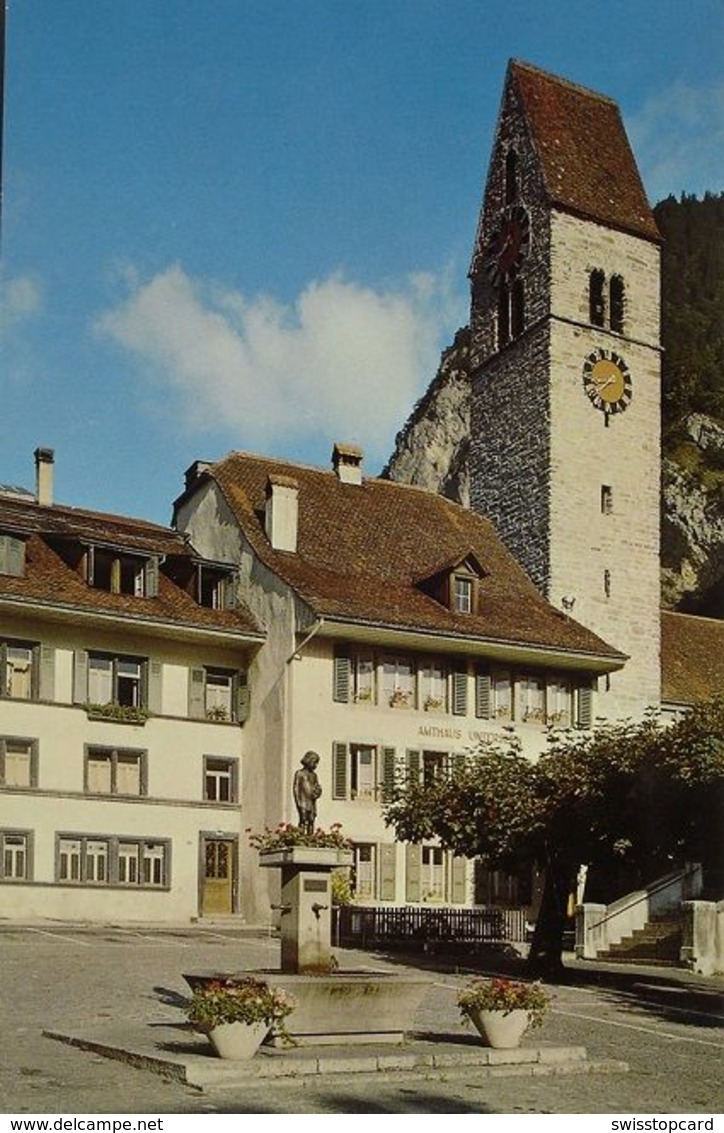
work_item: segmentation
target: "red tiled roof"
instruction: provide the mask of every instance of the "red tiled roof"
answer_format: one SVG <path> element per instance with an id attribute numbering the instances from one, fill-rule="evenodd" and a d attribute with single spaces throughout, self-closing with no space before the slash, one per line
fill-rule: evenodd
<path id="1" fill-rule="evenodd" d="M 724 621 L 662 610 L 661 628 L 662 701 L 677 704 L 694 704 L 724 693 Z"/>
<path id="2" fill-rule="evenodd" d="M 510 61 L 508 81 L 520 99 L 539 158 L 546 191 L 551 201 L 570 211 L 652 240 L 661 238 L 649 205 L 617 105 L 609 98 L 554 76 L 521 61 Z"/>
<path id="3" fill-rule="evenodd" d="M 211 467 L 209 474 L 215 479 L 258 557 L 297 592 L 318 616 L 434 633 L 464 636 L 623 659 L 614 649 L 547 603 L 499 539 L 490 521 L 430 491 L 381 479 L 364 479 L 361 485 L 342 483 L 333 472 L 235 451 Z M 474 616 L 454 612 L 420 588 L 420 579 L 431 578 L 446 565 L 474 555 L 485 573 L 479 584 L 480 609 Z M 299 486 L 298 544 L 296 553 L 273 550 L 264 530 L 265 488 L 270 477 L 293 475 Z"/>
<path id="4" fill-rule="evenodd" d="M 0 599 L 7 598 L 103 615 L 120 616 L 189 627 L 215 629 L 259 636 L 260 630 L 250 613 L 244 607 L 231 610 L 216 610 L 200 606 L 160 570 L 158 597 L 146 598 L 111 593 L 89 586 L 52 546 L 56 539 L 65 538 L 108 545 L 131 552 L 197 560 L 199 557 L 183 535 L 174 530 L 140 520 L 58 506 L 44 507 L 32 502 L 21 502 L 0 497 L 0 531 L 25 535 L 25 569 L 22 577 L 0 574 Z"/>

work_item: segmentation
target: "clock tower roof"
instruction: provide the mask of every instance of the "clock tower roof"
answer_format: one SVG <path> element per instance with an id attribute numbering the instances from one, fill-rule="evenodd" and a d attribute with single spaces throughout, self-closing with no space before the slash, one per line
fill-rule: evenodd
<path id="1" fill-rule="evenodd" d="M 649 205 L 617 104 L 612 99 L 547 73 L 527 63 L 514 60 L 509 65 L 506 87 L 508 98 L 513 91 L 527 121 L 538 157 L 546 193 L 551 203 L 565 210 L 656 242 L 661 238 Z"/>

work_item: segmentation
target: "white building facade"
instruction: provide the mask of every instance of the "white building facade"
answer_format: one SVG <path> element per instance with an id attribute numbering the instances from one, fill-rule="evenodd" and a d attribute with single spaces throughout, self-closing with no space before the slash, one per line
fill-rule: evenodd
<path id="1" fill-rule="evenodd" d="M 243 832 L 239 798 L 243 779 L 243 723 L 248 711 L 247 673 L 250 657 L 263 638 L 243 611 L 217 609 L 201 604 L 230 579 L 228 570 L 204 563 L 175 532 L 144 523 L 57 506 L 13 493 L 0 496 L 0 895 L 3 917 L 90 921 L 176 921 L 239 911 L 239 859 Z"/>

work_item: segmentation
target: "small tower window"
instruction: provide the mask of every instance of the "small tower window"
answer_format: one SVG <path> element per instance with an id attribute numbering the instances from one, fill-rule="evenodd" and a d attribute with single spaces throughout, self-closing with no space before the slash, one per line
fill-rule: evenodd
<path id="1" fill-rule="evenodd" d="M 613 513 L 613 491 L 611 485 L 601 485 L 601 491 L 600 502 L 601 514 L 605 515 L 609 515 Z"/>
<path id="2" fill-rule="evenodd" d="M 606 569 L 603 576 L 604 593 L 606 598 L 610 598 L 611 594 L 611 574 L 610 570 Z"/>
<path id="3" fill-rule="evenodd" d="M 604 272 L 599 269 L 595 269 L 590 273 L 589 280 L 589 317 L 590 321 L 593 325 L 603 327 L 605 320 L 605 302 L 604 298 L 605 276 Z"/>
<path id="4" fill-rule="evenodd" d="M 622 333 L 624 328 L 625 292 L 624 282 L 621 276 L 615 275 L 611 277 L 609 292 L 610 329 L 617 333 Z"/>
<path id="5" fill-rule="evenodd" d="M 502 283 L 499 290 L 498 307 L 498 346 L 499 348 L 507 344 L 510 340 L 510 295 L 508 287 L 505 283 Z"/>
<path id="6" fill-rule="evenodd" d="M 518 191 L 518 161 L 516 151 L 511 149 L 506 155 L 505 168 L 505 204 L 511 204 L 517 199 Z"/>
<path id="7" fill-rule="evenodd" d="M 513 285 L 511 299 L 511 325 L 512 337 L 518 337 L 524 331 L 525 317 L 525 305 L 524 286 L 522 280 L 516 279 Z"/>
<path id="8" fill-rule="evenodd" d="M 498 348 L 503 347 L 513 339 L 521 335 L 525 328 L 525 294 L 523 280 L 517 279 L 510 285 L 504 282 L 500 286 L 498 300 Z"/>

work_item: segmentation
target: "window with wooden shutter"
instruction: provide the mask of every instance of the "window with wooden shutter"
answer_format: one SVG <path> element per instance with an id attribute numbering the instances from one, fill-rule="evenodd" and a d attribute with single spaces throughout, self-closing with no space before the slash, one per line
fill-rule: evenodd
<path id="1" fill-rule="evenodd" d="M 161 714 L 162 708 L 162 679 L 163 667 L 161 662 L 152 658 L 146 667 L 147 673 L 147 697 L 146 706 L 150 712 L 156 715 Z"/>
<path id="2" fill-rule="evenodd" d="M 421 845 L 407 844 L 405 854 L 406 864 L 405 885 L 405 900 L 409 903 L 419 903 L 422 899 L 422 849 Z"/>
<path id="3" fill-rule="evenodd" d="M 451 884 L 451 891 L 450 895 L 452 903 L 462 905 L 467 903 L 468 890 L 467 881 L 467 858 L 451 856 L 450 870 Z"/>
<path id="4" fill-rule="evenodd" d="M 397 848 L 395 843 L 382 843 L 378 845 L 379 867 L 379 900 L 394 902 L 396 898 L 396 854 Z"/>
<path id="5" fill-rule="evenodd" d="M 153 557 L 146 561 L 144 568 L 144 591 L 145 597 L 154 598 L 158 596 L 159 588 L 159 561 L 157 557 Z"/>
<path id="6" fill-rule="evenodd" d="M 188 714 L 190 718 L 201 719 L 205 718 L 205 671 L 203 667 L 192 667 L 189 672 L 188 703 Z"/>
<path id="7" fill-rule="evenodd" d="M 25 541 L 10 535 L 0 535 L 0 573 L 16 577 L 24 577 L 25 569 Z"/>
<path id="8" fill-rule="evenodd" d="M 236 718 L 239 723 L 243 723 L 248 719 L 250 710 L 250 689 L 248 679 L 248 673 L 242 670 L 237 673 L 237 714 Z"/>
<path id="9" fill-rule="evenodd" d="M 407 750 L 405 759 L 406 765 L 406 776 L 409 781 L 415 783 L 419 781 L 421 770 L 421 754 L 419 750 Z"/>
<path id="10" fill-rule="evenodd" d="M 38 688 L 38 695 L 40 700 L 52 701 L 55 697 L 55 648 L 50 645 L 42 644 L 38 647 L 37 654 Z"/>
<path id="11" fill-rule="evenodd" d="M 340 800 L 347 798 L 348 766 L 348 745 L 340 742 L 333 743 L 333 771 L 332 798 Z"/>
<path id="12" fill-rule="evenodd" d="M 76 650 L 74 653 L 73 699 L 75 704 L 82 704 L 88 702 L 88 668 L 89 660 L 88 653 L 83 650 Z"/>
<path id="13" fill-rule="evenodd" d="M 591 684 L 579 686 L 577 701 L 577 726 L 583 728 L 588 728 L 592 727 L 593 719 L 593 689 Z"/>
<path id="14" fill-rule="evenodd" d="M 455 671 L 453 674 L 453 684 L 452 707 L 453 714 L 458 715 L 467 715 L 468 676 L 466 671 Z"/>
<path id="15" fill-rule="evenodd" d="M 492 689 L 490 672 L 486 669 L 477 669 L 475 680 L 475 705 L 476 717 L 482 719 L 490 719 L 492 714 L 492 700 L 491 693 Z"/>
<path id="16" fill-rule="evenodd" d="M 350 698 L 351 661 L 349 655 L 341 652 L 336 652 L 334 657 L 333 676 L 333 698 L 334 702 L 348 703 Z"/>
<path id="17" fill-rule="evenodd" d="M 384 802 L 390 799 L 394 788 L 395 780 L 396 748 L 391 747 L 383 747 L 381 750 L 380 767 L 380 777 L 381 799 Z"/>

